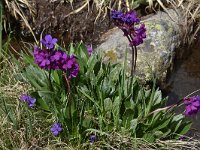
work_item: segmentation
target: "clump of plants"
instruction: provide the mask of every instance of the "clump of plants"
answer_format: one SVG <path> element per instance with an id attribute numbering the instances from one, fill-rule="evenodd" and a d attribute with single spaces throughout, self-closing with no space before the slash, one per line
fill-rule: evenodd
<path id="1" fill-rule="evenodd" d="M 151 143 L 161 140 L 166 140 L 177 139 L 186 133 L 190 129 L 191 123 L 185 119 L 185 115 L 191 115 L 200 111 L 200 102 L 199 97 L 184 98 L 186 109 L 185 114 L 176 114 L 172 112 L 174 106 L 164 107 L 167 99 L 162 97 L 162 93 L 155 85 L 155 80 L 152 89 L 147 89 L 138 83 L 137 78 L 132 74 L 127 76 L 126 57 L 123 64 L 118 64 L 104 63 L 102 54 L 99 52 L 92 52 L 92 48 L 81 43 L 76 45 L 72 44 L 68 49 L 64 49 L 57 44 L 58 39 L 54 38 L 50 35 L 46 35 L 41 41 L 40 45 L 35 46 L 32 55 L 22 54 L 23 64 L 19 78 L 26 82 L 30 83 L 32 87 L 27 93 L 22 93 L 20 100 L 33 111 L 39 110 L 48 116 L 52 120 L 47 127 L 55 138 L 61 138 L 61 140 L 68 143 L 85 149 L 98 147 L 101 148 L 109 148 L 113 147 L 119 149 L 133 148 L 138 146 L 137 139 L 143 139 Z M 140 22 L 135 13 L 132 11 L 125 13 L 113 11 L 112 16 L 117 26 L 124 31 L 124 35 L 129 39 L 133 52 L 132 72 L 134 72 L 137 54 L 136 47 L 144 42 L 142 41 L 146 36 L 144 23 L 138 29 L 134 25 Z"/>

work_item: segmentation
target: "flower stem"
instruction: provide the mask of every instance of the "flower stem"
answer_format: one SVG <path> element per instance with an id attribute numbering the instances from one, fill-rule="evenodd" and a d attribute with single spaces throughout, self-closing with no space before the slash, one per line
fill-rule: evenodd
<path id="1" fill-rule="evenodd" d="M 63 75 L 65 79 L 67 85 L 68 91 L 69 96 L 68 94 L 68 101 L 69 111 L 69 115 L 70 121 L 72 119 L 71 108 L 71 99 L 70 101 L 71 97 L 71 90 L 68 78 L 67 77 L 65 72 L 63 72 Z"/>
<path id="2" fill-rule="evenodd" d="M 136 66 L 137 54 L 137 50 L 136 46 L 131 46 L 132 52 L 132 56 L 131 69 L 131 76 L 133 76 L 133 74 L 135 71 Z M 128 35 L 127 37 L 130 43 L 131 43 L 132 40 L 131 35 Z"/>
<path id="3" fill-rule="evenodd" d="M 69 97 L 70 97 L 71 93 L 71 89 L 70 86 L 69 81 L 65 73 L 63 71 L 63 75 L 65 79 L 67 85 Z"/>
<path id="4" fill-rule="evenodd" d="M 133 75 L 135 71 L 136 65 L 137 54 L 136 50 L 137 52 L 136 46 L 132 47 L 134 46 L 131 46 L 132 51 L 132 55 L 131 70 L 131 79 L 129 87 L 129 92 L 131 92 L 134 78 L 133 79 Z M 127 35 L 127 37 L 130 43 L 131 43 L 132 40 L 131 35 Z"/>

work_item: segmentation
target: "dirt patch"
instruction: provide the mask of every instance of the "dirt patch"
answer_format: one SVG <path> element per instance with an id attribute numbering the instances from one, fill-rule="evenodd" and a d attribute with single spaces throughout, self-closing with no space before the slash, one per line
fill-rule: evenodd
<path id="1" fill-rule="evenodd" d="M 51 34 L 58 38 L 66 44 L 70 42 L 77 42 L 82 40 L 87 43 L 91 43 L 97 42 L 101 34 L 111 28 L 109 19 L 109 15 L 106 15 L 106 17 L 99 17 L 95 23 L 95 20 L 99 11 L 93 6 L 93 2 L 83 8 L 82 10 L 75 14 L 67 15 L 76 10 L 82 6 L 83 6 L 83 1 L 81 0 L 74 1 L 73 8 L 69 2 L 59 1 L 50 2 L 49 0 L 34 0 L 33 4 L 35 11 L 35 16 L 33 17 L 28 16 L 28 11 L 26 16 L 29 18 L 29 22 L 33 30 L 38 38 L 41 33 L 46 34 Z M 21 32 L 24 37 L 28 37 L 32 35 L 31 34 L 26 26 L 22 22 L 21 27 Z"/>

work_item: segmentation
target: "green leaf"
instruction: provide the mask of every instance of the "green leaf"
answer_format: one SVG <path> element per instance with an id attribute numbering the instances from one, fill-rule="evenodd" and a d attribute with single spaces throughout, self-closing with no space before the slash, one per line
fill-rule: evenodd
<path id="1" fill-rule="evenodd" d="M 82 126 L 86 128 L 87 130 L 89 128 L 92 120 L 90 119 L 92 118 L 87 117 L 85 118 L 84 118 L 82 122 Z"/>
<path id="2" fill-rule="evenodd" d="M 154 98 L 153 102 L 154 100 L 154 105 L 161 103 L 162 99 L 162 95 L 160 90 L 159 92 L 158 88 L 155 92 L 154 96 L 153 100 Z"/>
<path id="3" fill-rule="evenodd" d="M 163 137 L 163 132 L 161 131 L 155 131 L 154 134 L 156 138 L 161 139 L 159 138 Z"/>
<path id="4" fill-rule="evenodd" d="M 104 98 L 104 108 L 106 112 L 109 111 L 113 110 L 112 109 L 112 100 L 110 98 L 106 98 L 105 100 Z"/>
<path id="5" fill-rule="evenodd" d="M 73 45 L 73 43 L 70 44 L 69 53 L 70 55 L 75 53 L 75 49 Z"/>
<path id="6" fill-rule="evenodd" d="M 155 141 L 155 137 L 153 133 L 151 132 L 147 132 L 149 133 L 145 133 L 143 137 L 145 140 L 151 143 L 153 143 Z"/>
<path id="7" fill-rule="evenodd" d="M 114 116 L 118 116 L 119 115 L 119 111 L 120 101 L 119 97 L 116 97 L 114 100 L 112 110 L 112 112 Z"/>
<path id="8" fill-rule="evenodd" d="M 50 111 L 49 107 L 44 99 L 40 98 L 38 98 L 37 101 L 38 104 L 39 102 L 39 106 L 43 109 L 47 111 Z"/>
<path id="9" fill-rule="evenodd" d="M 53 71 L 51 75 L 52 75 L 53 80 L 59 85 L 60 85 L 60 78 L 58 72 L 59 71 Z"/>
<path id="10" fill-rule="evenodd" d="M 119 96 L 115 98 L 113 103 L 112 112 L 114 119 L 114 125 L 117 129 L 119 122 L 119 117 L 120 119 L 119 115 L 120 117 L 119 111 L 120 113 L 120 102 L 121 104 L 120 100 Z"/>
<path id="11" fill-rule="evenodd" d="M 54 95 L 54 93 L 50 91 L 38 91 L 38 95 L 42 98 L 46 100 L 48 102 L 54 101 L 53 93 Z"/>
<path id="12" fill-rule="evenodd" d="M 132 119 L 134 120 L 131 120 L 130 124 L 130 128 L 133 133 L 135 132 L 137 125 L 138 121 L 137 123 L 137 119 Z"/>
<path id="13" fill-rule="evenodd" d="M 187 122 L 189 123 L 184 123 L 180 126 L 179 130 L 181 131 L 178 131 L 178 134 L 183 135 L 187 133 L 190 129 L 192 124 L 191 122 Z"/>
<path id="14" fill-rule="evenodd" d="M 172 133 L 172 130 L 168 128 L 167 131 L 164 132 L 162 136 L 162 138 L 165 138 Z"/>
<path id="15" fill-rule="evenodd" d="M 176 122 L 181 120 L 185 117 L 181 114 L 174 116 L 172 120 L 173 123 L 175 121 Z"/>
<path id="16" fill-rule="evenodd" d="M 122 117 L 123 123 L 125 127 L 129 129 L 131 125 L 131 122 L 134 116 L 134 111 L 131 109 L 126 109 L 125 112 Z"/>
<path id="17" fill-rule="evenodd" d="M 32 92 L 31 95 L 32 96 L 36 98 L 36 104 L 40 106 L 38 107 L 40 107 L 45 110 L 48 111 L 50 111 L 49 106 L 49 105 L 45 99 L 42 99 L 45 97 L 41 96 L 42 94 L 40 96 L 38 92 Z"/>
<path id="18" fill-rule="evenodd" d="M 94 106 L 97 106 L 98 109 L 101 110 L 100 107 L 96 101 L 94 101 L 94 99 L 84 92 L 82 89 L 78 88 L 79 91 L 87 98 L 92 102 L 96 105 Z"/>
<path id="19" fill-rule="evenodd" d="M 168 117 L 170 118 L 166 120 L 162 123 L 161 121 L 160 124 L 156 129 L 158 130 L 168 127 L 168 125 L 171 121 L 171 117 Z"/>

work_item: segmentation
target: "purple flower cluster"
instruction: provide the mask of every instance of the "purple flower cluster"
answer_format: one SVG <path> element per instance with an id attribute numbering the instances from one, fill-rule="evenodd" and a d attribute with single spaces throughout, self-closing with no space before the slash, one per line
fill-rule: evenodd
<path id="1" fill-rule="evenodd" d="M 49 35 L 46 35 L 44 39 L 41 41 L 46 47 L 46 49 L 41 49 L 38 47 L 36 47 L 35 46 L 33 56 L 34 54 L 34 60 L 35 62 L 40 68 L 48 70 L 48 69 L 59 70 L 67 71 L 69 79 L 78 75 L 79 70 L 79 66 L 74 55 L 67 55 L 65 51 L 60 50 L 56 50 L 52 49 L 56 43 L 57 41 L 57 39 L 53 38 Z"/>
<path id="2" fill-rule="evenodd" d="M 56 136 L 62 131 L 61 124 L 59 123 L 54 123 L 51 128 L 52 129 L 50 129 L 54 136 Z"/>
<path id="3" fill-rule="evenodd" d="M 184 104 L 186 105 L 186 109 L 184 113 L 185 115 L 190 116 L 196 114 L 200 111 L 200 96 L 194 96 L 192 97 L 184 98 Z"/>
<path id="4" fill-rule="evenodd" d="M 131 11 L 124 13 L 120 11 L 113 10 L 111 13 L 111 17 L 114 22 L 114 24 L 120 28 L 124 33 L 124 37 L 125 36 L 129 39 L 130 43 L 129 45 L 132 46 L 137 46 L 143 43 L 143 39 L 146 38 L 146 29 L 144 24 L 141 24 L 140 27 L 135 27 L 136 24 L 140 23 L 140 19 L 139 19 L 134 11 Z"/>
<path id="5" fill-rule="evenodd" d="M 20 100 L 27 103 L 30 108 L 34 107 L 36 102 L 36 99 L 28 95 L 23 94 L 23 95 L 20 96 Z"/>

